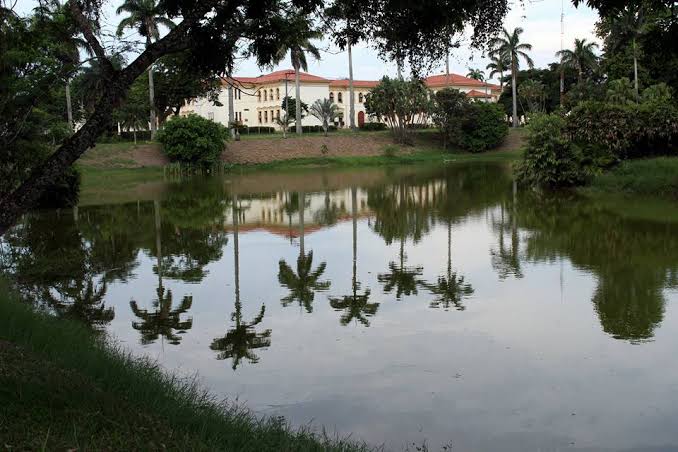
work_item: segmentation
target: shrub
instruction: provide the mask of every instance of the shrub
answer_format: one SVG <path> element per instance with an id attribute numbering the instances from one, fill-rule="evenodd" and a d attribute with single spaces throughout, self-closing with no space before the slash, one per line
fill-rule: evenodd
<path id="1" fill-rule="evenodd" d="M 302 126 L 302 133 L 315 133 L 324 132 L 323 126 L 319 125 L 314 125 L 312 126 Z M 334 125 L 329 125 L 328 127 L 328 131 L 336 131 L 337 127 Z"/>
<path id="2" fill-rule="evenodd" d="M 220 124 L 197 115 L 190 115 L 183 117 L 176 117 L 167 122 L 163 130 L 158 135 L 158 139 L 162 146 L 163 150 L 170 160 L 197 165 L 210 165 L 218 161 L 228 136 L 228 130 Z"/>
<path id="3" fill-rule="evenodd" d="M 599 102 L 584 102 L 573 109 L 567 117 L 567 130 L 572 140 L 586 147 L 592 146 L 607 149 L 611 158 L 616 160 L 674 152 L 678 141 L 678 109 L 670 103 L 652 102 L 622 105 Z"/>
<path id="4" fill-rule="evenodd" d="M 373 122 L 369 123 L 363 123 L 360 127 L 361 130 L 366 131 L 379 131 L 386 130 L 387 127 L 385 123 L 379 122 Z"/>
<path id="5" fill-rule="evenodd" d="M 386 145 L 383 150 L 383 155 L 388 158 L 392 158 L 396 155 L 399 150 L 398 146 L 393 145 L 389 144 L 391 145 Z"/>
<path id="6" fill-rule="evenodd" d="M 466 113 L 461 122 L 460 146 L 465 149 L 471 152 L 482 152 L 500 145 L 508 133 L 509 128 L 504 118 L 504 112 L 500 105 L 495 104 L 474 102 L 467 105 L 466 109 Z"/>
<path id="7" fill-rule="evenodd" d="M 471 102 L 464 93 L 451 89 L 445 89 L 436 93 L 433 118 L 447 142 L 472 152 L 480 152 L 498 146 L 508 133 L 508 126 L 504 118 L 504 111 L 500 105 L 487 103 Z"/>
<path id="8" fill-rule="evenodd" d="M 528 133 L 527 146 L 522 160 L 516 168 L 516 175 L 519 182 L 523 185 L 550 188 L 579 185 L 585 181 L 587 173 L 584 168 L 582 156 L 579 147 L 567 139 L 565 134 L 566 122 L 564 118 L 556 114 L 534 116 L 527 127 Z"/>
<path id="9" fill-rule="evenodd" d="M 265 134 L 272 134 L 276 132 L 276 130 L 274 127 L 264 126 L 251 126 L 246 129 L 247 133 Z"/>

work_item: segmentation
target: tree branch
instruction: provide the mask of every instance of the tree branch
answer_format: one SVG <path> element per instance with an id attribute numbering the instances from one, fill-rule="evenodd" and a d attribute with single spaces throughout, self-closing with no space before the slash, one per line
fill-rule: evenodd
<path id="1" fill-rule="evenodd" d="M 103 48 L 96 37 L 88 20 L 82 12 L 76 0 L 69 0 L 69 8 L 86 41 L 94 53 L 101 61 L 106 72 L 111 74 L 114 70 L 114 69 Z"/>

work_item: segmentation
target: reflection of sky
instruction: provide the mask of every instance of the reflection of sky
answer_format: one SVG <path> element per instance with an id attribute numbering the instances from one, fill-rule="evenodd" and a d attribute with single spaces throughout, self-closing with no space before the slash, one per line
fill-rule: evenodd
<path id="1" fill-rule="evenodd" d="M 165 279 L 177 305 L 184 294 L 193 294 L 194 302 L 190 314 L 195 321 L 179 346 L 154 344 L 142 350 L 168 367 L 191 375 L 197 372 L 204 383 L 218 395 L 238 399 L 262 414 L 282 414 L 297 425 L 311 422 L 347 435 L 395 448 L 426 440 L 434 451 L 440 443 L 451 443 L 455 450 L 617 450 L 678 444 L 678 407 L 678 367 L 674 360 L 678 323 L 671 309 L 678 296 L 677 292 L 667 292 L 666 314 L 652 342 L 636 345 L 613 339 L 603 332 L 591 300 L 597 282 L 593 276 L 572 267 L 569 262 L 523 263 L 525 278 L 500 281 L 490 264 L 490 250 L 498 244 L 484 212 L 452 226 L 452 268 L 474 286 L 475 293 L 464 301 L 465 311 L 430 309 L 431 296 L 422 288 L 418 295 L 396 300 L 394 293 L 384 295 L 376 275 L 387 271 L 389 260 L 398 261 L 399 241 L 387 247 L 363 218 L 358 225 L 358 280 L 372 291 L 371 302 L 381 303 L 369 329 L 354 323 L 342 328 L 339 313 L 330 308 L 326 297 L 351 293 L 352 249 L 350 221 L 307 236 L 305 248 L 314 251 L 314 267 L 327 260 L 324 278 L 333 282 L 329 292 L 316 294 L 311 315 L 295 304 L 283 309 L 279 300 L 288 292 L 277 283 L 278 260 L 283 258 L 296 270 L 297 244 L 265 232 L 240 234 L 240 283 L 244 322 L 256 316 L 263 302 L 267 312 L 257 331 L 272 328 L 272 346 L 253 351 L 261 360 L 256 366 L 244 361 L 234 373 L 230 361 L 217 361 L 209 345 L 215 337 L 223 336 L 232 324 L 234 293 L 232 236 L 220 261 L 207 265 L 208 275 L 200 284 L 191 285 Z M 134 296 L 142 307 L 149 307 L 157 277 L 152 271 L 153 259 L 140 253 L 136 278 L 125 285 L 111 284 L 106 301 L 117 309 L 110 328 L 122 342 L 140 352 L 139 333 L 131 328 L 132 315 L 127 302 Z M 447 226 L 439 223 L 418 244 L 406 243 L 407 266 L 423 265 L 425 280 L 432 281 L 447 268 Z"/>

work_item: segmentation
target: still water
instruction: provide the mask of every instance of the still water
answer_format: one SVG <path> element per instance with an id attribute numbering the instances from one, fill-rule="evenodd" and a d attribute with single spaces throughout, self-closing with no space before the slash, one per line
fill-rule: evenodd
<path id="1" fill-rule="evenodd" d="M 79 318 L 98 330 L 106 330 L 135 353 L 151 356 L 172 372 L 198 376 L 216 395 L 238 400 L 262 415 L 283 416 L 295 425 L 311 425 L 396 450 L 426 443 L 432 451 L 449 444 L 454 451 L 678 450 L 678 222 L 638 219 L 598 202 L 569 195 L 551 196 L 514 190 L 509 167 L 487 163 L 438 167 L 272 173 L 153 182 L 111 190 L 113 195 L 85 189 L 79 209 L 30 214 L 3 239 L 0 257 L 3 269 L 15 277 L 21 289 L 54 314 Z"/>

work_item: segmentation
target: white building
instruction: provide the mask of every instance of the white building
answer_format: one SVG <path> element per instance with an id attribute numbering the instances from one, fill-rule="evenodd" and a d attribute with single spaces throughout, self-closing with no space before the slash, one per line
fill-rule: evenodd
<path id="1" fill-rule="evenodd" d="M 281 128 L 275 123 L 283 111 L 282 102 L 286 95 L 294 99 L 295 95 L 295 75 L 293 70 L 282 70 L 255 77 L 234 77 L 223 83 L 223 88 L 219 96 L 219 101 L 223 106 L 216 106 L 206 99 L 198 99 L 188 102 L 181 110 L 182 115 L 193 113 L 227 125 L 229 117 L 228 107 L 229 83 L 234 87 L 233 92 L 234 119 L 244 125 L 251 127 L 259 126 Z M 332 80 L 306 73 L 300 72 L 300 99 L 309 106 L 319 99 L 330 98 L 342 111 L 334 124 L 338 127 L 349 127 L 349 79 Z M 495 102 L 500 94 L 498 86 L 454 74 L 442 74 L 428 77 L 423 81 L 434 92 L 447 87 L 457 89 L 476 99 L 488 102 Z M 366 115 L 364 103 L 366 96 L 380 81 L 354 80 L 355 105 L 355 123 L 359 126 L 366 122 L 374 121 Z M 321 125 L 321 121 L 308 114 L 302 121 L 303 125 Z"/>

